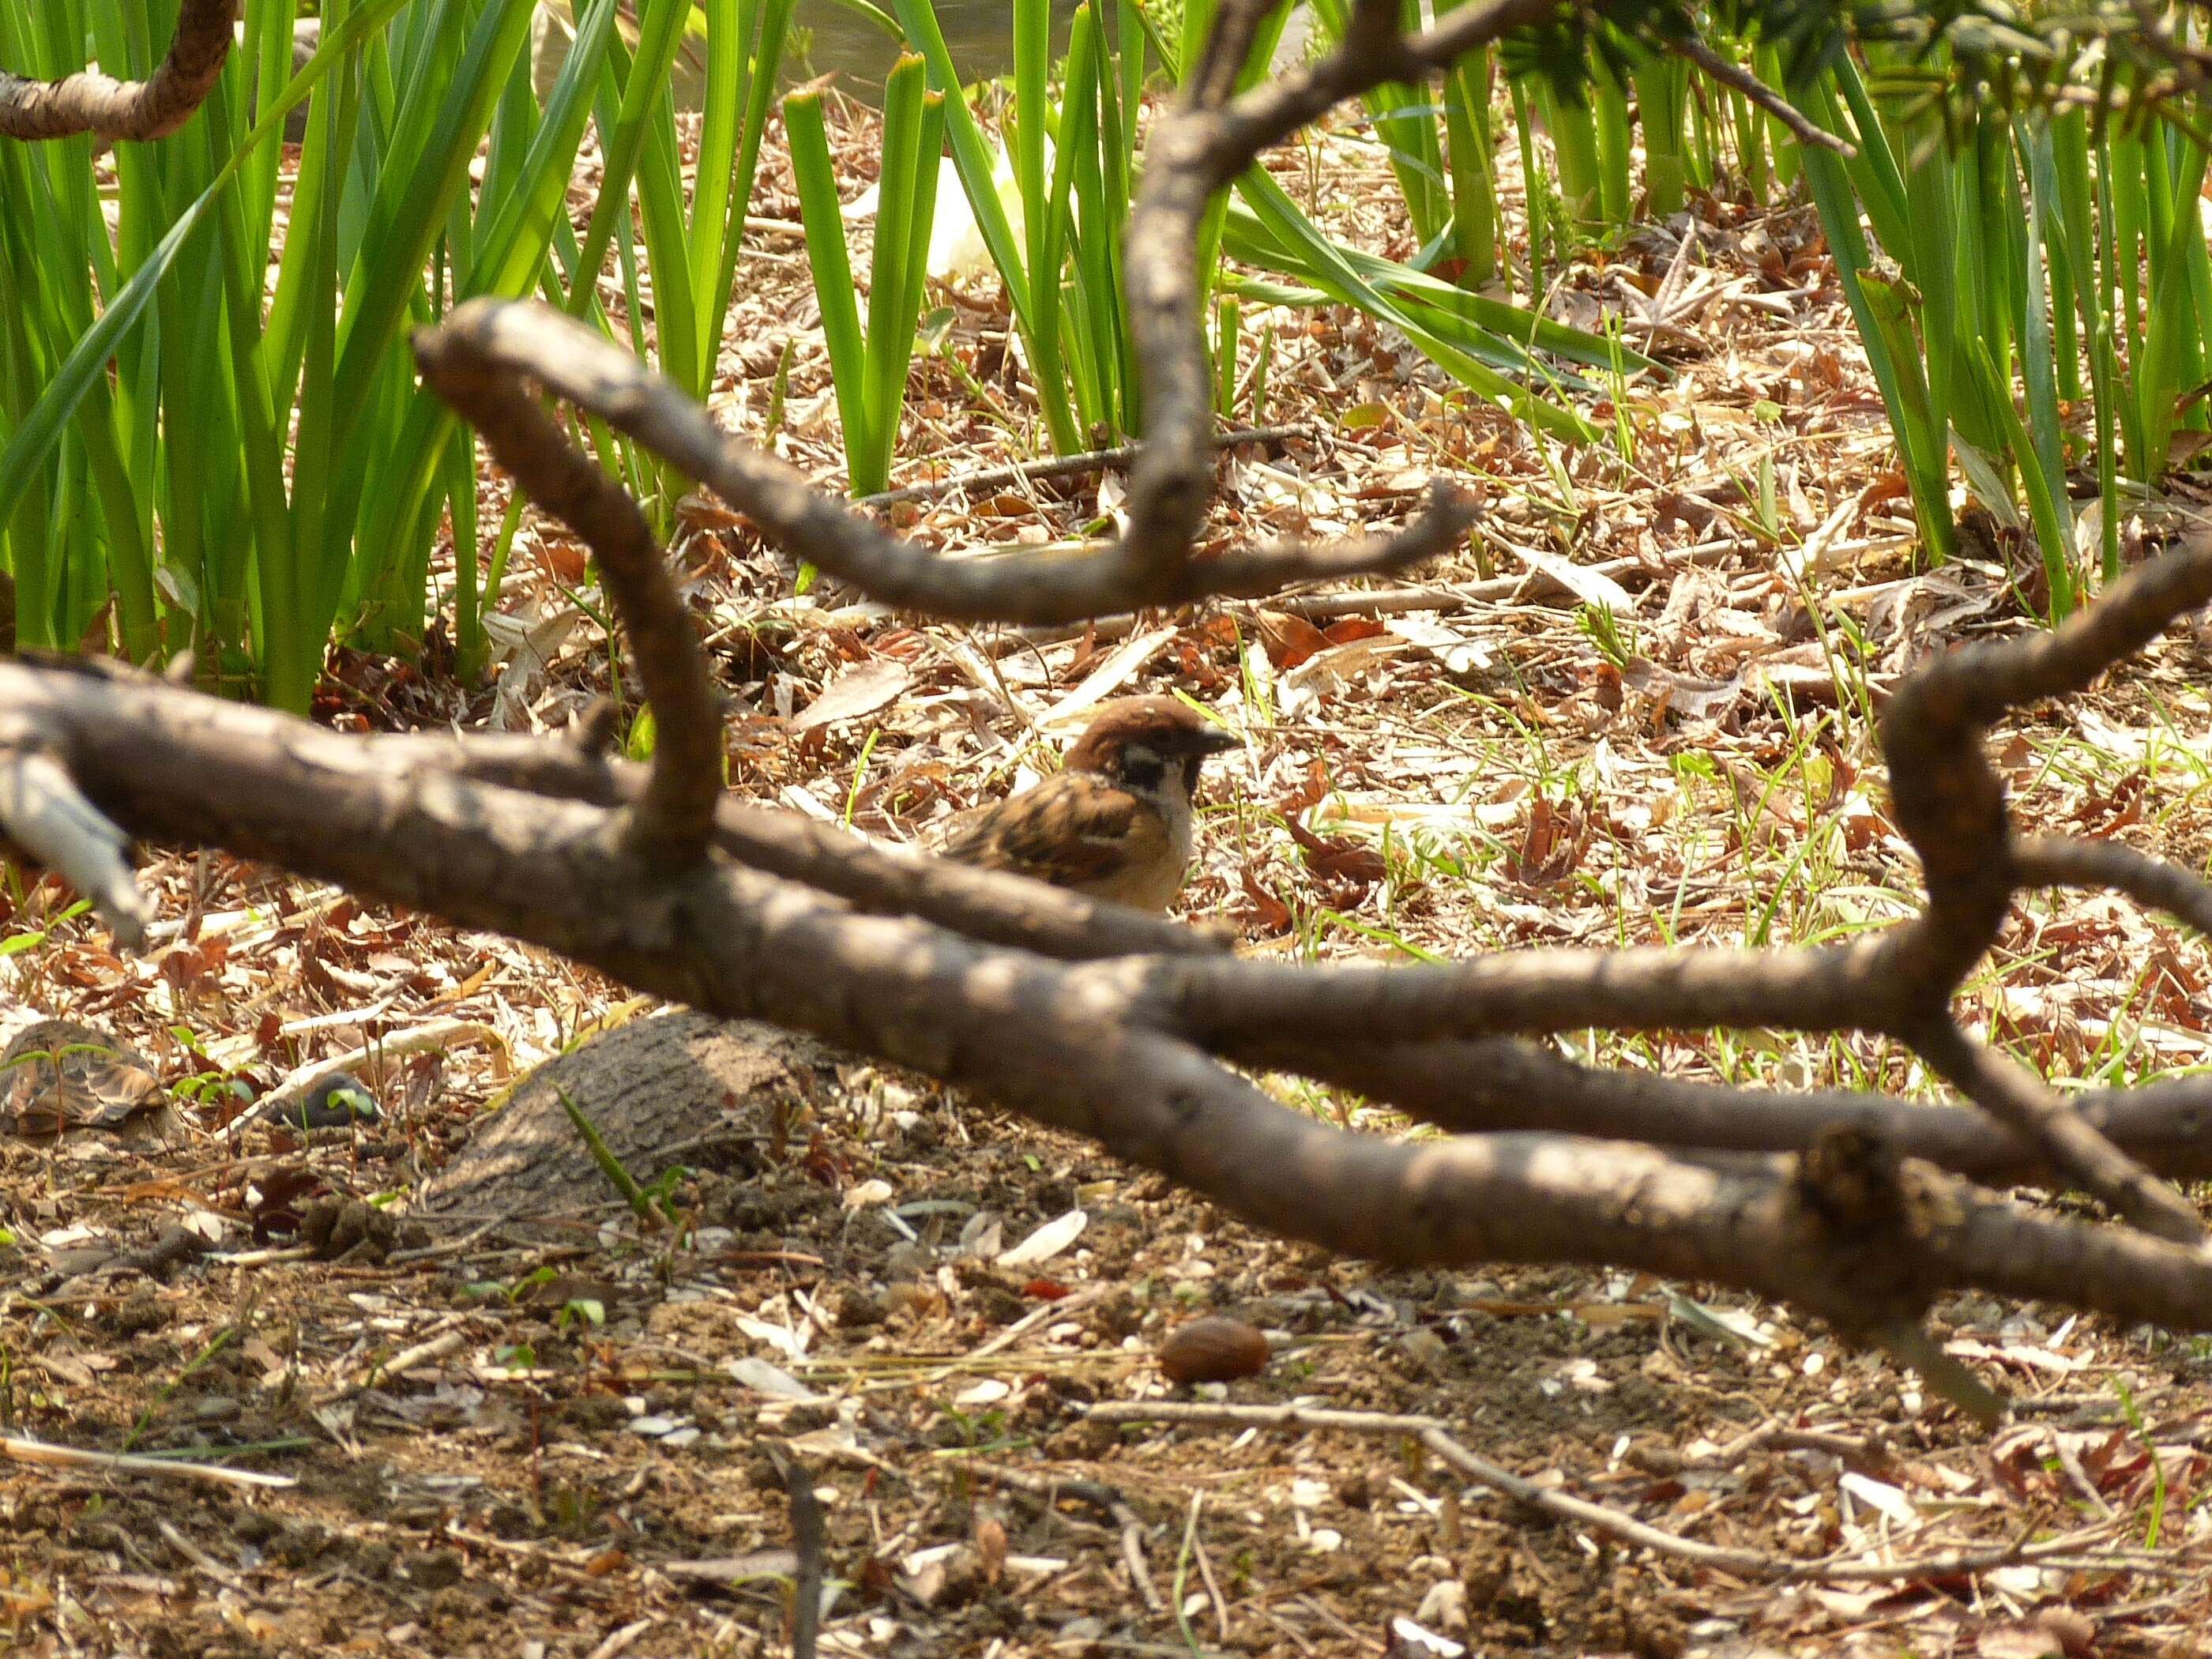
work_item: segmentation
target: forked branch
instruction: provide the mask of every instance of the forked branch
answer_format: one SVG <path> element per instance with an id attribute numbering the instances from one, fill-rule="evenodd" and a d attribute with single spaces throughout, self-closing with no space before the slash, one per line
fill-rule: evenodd
<path id="1" fill-rule="evenodd" d="M 1194 257 L 1204 206 L 1272 143 L 1380 80 L 1418 80 L 1511 27 L 1549 17 L 1556 0 L 1476 0 L 1419 35 L 1399 33 L 1395 0 L 1360 0 L 1340 52 L 1239 96 L 1233 90 L 1267 0 L 1226 0 L 1187 102 L 1155 132 L 1126 259 L 1150 425 L 1121 542 L 1083 555 L 962 560 L 915 547 L 809 489 L 792 471 L 729 437 L 627 353 L 537 306 L 472 301 L 417 339 L 426 379 L 476 423 L 501 464 L 590 544 L 634 650 L 661 736 L 649 770 L 609 761 L 602 738 L 532 747 L 507 739 L 353 738 L 133 678 L 0 661 L 8 736 L 63 768 L 75 794 L 135 836 L 223 848 L 564 952 L 642 989 L 729 1016 L 763 1018 L 972 1089 L 1183 1182 L 1266 1229 L 1346 1253 L 1413 1265 L 1517 1261 L 1609 1264 L 1783 1297 L 1939 1372 L 1948 1364 L 1917 1327 L 1930 1297 L 1969 1285 L 2191 1329 L 2212 1328 L 2212 1257 L 2195 1249 L 2195 1212 L 2153 1174 L 2202 1171 L 2212 1091 L 2190 1085 L 2069 1101 L 2002 1060 L 1956 1025 L 1950 1003 L 2025 884 L 2095 878 L 2194 917 L 2207 914 L 2203 884 L 2143 860 L 2013 839 L 2000 782 L 1981 750 L 1988 726 L 2027 700 L 2074 691 L 2212 594 L 2212 550 L 2176 552 L 2132 574 L 2057 633 L 1943 658 L 1902 686 L 1882 721 L 1900 823 L 1923 856 L 1929 896 L 1924 914 L 1867 943 L 1824 951 L 1518 952 L 1437 968 L 1291 967 L 1230 958 L 1215 939 L 1020 882 L 899 857 L 719 795 L 720 729 L 704 657 L 642 518 L 533 403 L 529 381 L 595 414 L 715 490 L 793 551 L 882 600 L 960 618 L 1042 622 L 1259 592 L 1311 577 L 1392 569 L 1455 544 L 1465 508 L 1444 498 L 1401 532 L 1351 548 L 1192 555 L 1211 492 L 1211 428 Z M 1869 1096 L 1765 1097 L 1585 1070 L 1521 1040 L 1585 1026 L 1651 1030 L 1717 1025 L 1869 1031 L 1912 1044 L 1972 1103 L 1935 1112 Z M 1395 1102 L 1462 1134 L 1409 1145 L 1336 1130 L 1269 1099 L 1240 1067 L 1289 1069 Z M 2114 1203 L 2136 1226 L 2106 1228 L 2028 1212 L 1965 1176 L 2074 1180 Z"/>

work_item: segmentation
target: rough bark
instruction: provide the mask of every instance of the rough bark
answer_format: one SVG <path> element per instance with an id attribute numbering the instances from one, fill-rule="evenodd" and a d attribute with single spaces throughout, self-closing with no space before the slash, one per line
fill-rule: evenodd
<path id="1" fill-rule="evenodd" d="M 152 76 L 142 82 L 122 82 L 90 69 L 51 82 L 31 80 L 0 70 L 0 136 L 21 140 L 49 140 L 88 133 L 105 142 L 149 142 L 165 137 L 188 120 L 206 97 L 233 46 L 236 0 L 184 0 L 170 50 Z"/>

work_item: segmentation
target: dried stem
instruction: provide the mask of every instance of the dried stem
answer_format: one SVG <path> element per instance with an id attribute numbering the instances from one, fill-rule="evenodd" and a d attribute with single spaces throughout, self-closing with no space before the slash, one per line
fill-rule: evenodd
<path id="1" fill-rule="evenodd" d="M 1555 1518 L 1617 1539 L 1623 1543 L 1741 1577 L 1766 1582 L 1849 1583 L 1948 1577 L 2071 1553 L 2112 1531 L 2104 1526 L 2059 1539 L 2014 1544 L 1980 1551 L 1905 1557 L 1892 1562 L 1867 1561 L 1856 1555 L 1807 1561 L 1772 1553 L 1711 1545 L 1650 1526 L 1620 1511 L 1524 1479 L 1466 1449 L 1443 1419 L 1424 1415 L 1346 1411 L 1297 1406 L 1279 1407 L 1159 1401 L 1109 1401 L 1087 1407 L 1087 1419 L 1106 1424 L 1146 1423 L 1294 1432 L 1308 1430 L 1415 1440 L 1461 1476 Z"/>

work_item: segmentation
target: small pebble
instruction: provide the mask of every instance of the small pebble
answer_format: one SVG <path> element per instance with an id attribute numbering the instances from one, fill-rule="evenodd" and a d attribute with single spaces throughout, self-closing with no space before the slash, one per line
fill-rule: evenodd
<path id="1" fill-rule="evenodd" d="M 1217 1315 L 1194 1319 L 1175 1328 L 1162 1343 L 1158 1356 L 1161 1370 L 1171 1381 L 1182 1384 L 1226 1382 L 1257 1375 L 1267 1364 L 1270 1349 L 1263 1332 L 1243 1321 Z"/>

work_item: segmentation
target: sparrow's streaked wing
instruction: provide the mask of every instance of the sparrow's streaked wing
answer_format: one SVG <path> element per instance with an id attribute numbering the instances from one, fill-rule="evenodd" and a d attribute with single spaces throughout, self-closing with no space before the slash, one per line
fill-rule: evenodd
<path id="1" fill-rule="evenodd" d="M 937 849 L 942 856 L 981 867 L 1018 873 L 1067 888 L 1113 883 L 1133 868 L 1151 868 L 1171 858 L 1168 826 L 1157 811 L 1133 795 L 1089 774 L 1063 772 L 1028 791 L 956 822 Z"/>

